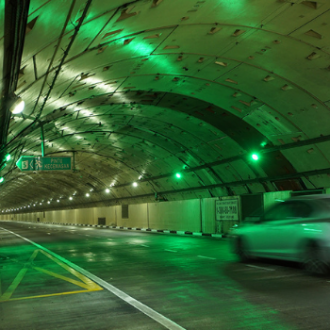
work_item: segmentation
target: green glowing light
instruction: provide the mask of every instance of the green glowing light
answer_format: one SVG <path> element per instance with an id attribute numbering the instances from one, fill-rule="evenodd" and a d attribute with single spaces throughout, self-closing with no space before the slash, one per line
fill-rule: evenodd
<path id="1" fill-rule="evenodd" d="M 4 182 L 4 178 L 2 177 L 0 177 L 0 183 Z"/>
<path id="2" fill-rule="evenodd" d="M 181 173 L 176 173 L 175 177 L 176 175 L 176 178 L 179 178 L 177 179 L 181 178 Z"/>
<path id="3" fill-rule="evenodd" d="M 266 140 L 265 142 L 264 140 L 261 144 L 261 147 L 265 147 L 267 144 Z"/>
<path id="4" fill-rule="evenodd" d="M 254 152 L 251 156 L 252 159 L 256 161 L 259 160 L 259 155 L 255 153 Z"/>
<path id="5" fill-rule="evenodd" d="M 8 153 L 5 157 L 6 161 L 9 161 L 11 159 L 11 155 L 9 154 Z"/>

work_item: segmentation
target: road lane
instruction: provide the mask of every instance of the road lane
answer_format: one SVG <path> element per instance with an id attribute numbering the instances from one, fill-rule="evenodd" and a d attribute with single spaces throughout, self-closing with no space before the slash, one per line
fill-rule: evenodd
<path id="1" fill-rule="evenodd" d="M 254 264 L 250 267 L 236 262 L 234 257 L 229 251 L 227 240 L 204 237 L 192 237 L 97 229 L 62 226 L 34 225 L 1 222 L 0 227 L 4 227 L 32 240 L 83 268 L 186 329 L 328 329 L 327 308 L 330 285 L 326 280 L 305 275 L 301 270 L 290 265 L 259 263 Z M 90 307 L 98 305 L 95 298 L 81 305 L 81 314 L 77 324 L 82 325 Z M 144 320 L 137 311 L 131 313 L 130 324 L 125 323 L 126 329 L 138 329 L 142 325 L 133 320 L 137 315 Z M 69 304 L 66 318 L 70 327 L 74 319 L 68 297 L 62 296 L 62 304 Z M 104 291 L 84 293 L 75 296 L 101 295 L 103 304 L 106 300 Z M 102 319 L 118 319 L 118 312 L 114 309 Z M 12 238 L 6 238 L 9 245 L 22 244 Z M 149 319 L 141 329 L 147 329 L 151 322 Z M 42 304 L 47 307 L 48 299 L 54 298 L 43 298 Z M 9 302 L 0 304 L 0 312 L 3 307 Z M 102 329 L 96 324 L 93 329 Z M 86 232 L 90 236 L 86 242 Z"/>

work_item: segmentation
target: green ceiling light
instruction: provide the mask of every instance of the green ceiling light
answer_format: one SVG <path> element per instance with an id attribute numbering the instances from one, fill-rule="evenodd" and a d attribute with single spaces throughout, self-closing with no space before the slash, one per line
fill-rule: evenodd
<path id="1" fill-rule="evenodd" d="M 181 172 L 180 174 L 179 172 L 175 174 L 176 178 L 180 179 L 181 177 Z"/>
<path id="2" fill-rule="evenodd" d="M 264 140 L 260 145 L 262 146 L 260 147 L 265 147 L 267 144 L 266 140 L 265 142 Z"/>
<path id="3" fill-rule="evenodd" d="M 252 160 L 257 161 L 260 159 L 259 155 L 256 153 L 252 153 L 251 156 Z"/>
<path id="4" fill-rule="evenodd" d="M 134 181 L 132 185 L 134 186 L 132 187 L 137 187 L 139 185 L 135 182 Z"/>
<path id="5" fill-rule="evenodd" d="M 0 183 L 4 182 L 4 178 L 2 177 L 0 177 Z"/>
<path id="6" fill-rule="evenodd" d="M 8 161 L 11 159 L 11 155 L 9 154 L 8 154 L 5 156 L 5 160 Z"/>

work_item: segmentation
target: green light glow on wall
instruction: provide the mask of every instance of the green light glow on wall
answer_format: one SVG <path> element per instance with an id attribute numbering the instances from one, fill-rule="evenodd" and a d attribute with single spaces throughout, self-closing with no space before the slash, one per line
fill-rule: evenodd
<path id="1" fill-rule="evenodd" d="M 223 0 L 221 3 L 221 7 L 227 9 L 235 11 L 241 10 L 246 4 L 245 1 L 241 0 Z"/>
<path id="2" fill-rule="evenodd" d="M 181 173 L 176 173 L 175 177 L 176 175 L 176 178 L 180 179 L 181 177 Z"/>
<path id="3" fill-rule="evenodd" d="M 2 177 L 0 177 L 0 183 L 4 182 L 4 178 Z"/>
<path id="4" fill-rule="evenodd" d="M 5 157 L 6 161 L 9 161 L 11 159 L 11 155 L 9 154 L 8 153 Z"/>

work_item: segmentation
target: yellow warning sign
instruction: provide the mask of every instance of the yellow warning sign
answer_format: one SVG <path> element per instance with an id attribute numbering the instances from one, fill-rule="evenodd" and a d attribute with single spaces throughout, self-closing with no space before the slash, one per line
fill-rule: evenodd
<path id="1" fill-rule="evenodd" d="M 37 249 L 33 253 L 26 264 L 19 272 L 13 281 L 4 293 L 2 293 L 1 282 L 1 276 L 0 279 L 0 302 L 28 299 L 46 297 L 79 293 L 104 290 L 100 286 L 82 274 L 78 272 L 43 250 Z M 19 285 L 26 274 L 31 268 L 37 271 L 73 284 L 84 289 L 82 290 L 72 291 L 57 293 L 33 296 L 22 297 L 16 298 L 11 298 L 13 294 Z M 36 258 L 39 253 L 41 253 L 48 258 L 56 263 L 61 267 L 74 276 L 76 279 L 71 278 L 48 270 L 43 268 L 38 267 L 33 264 L 34 259 Z"/>

